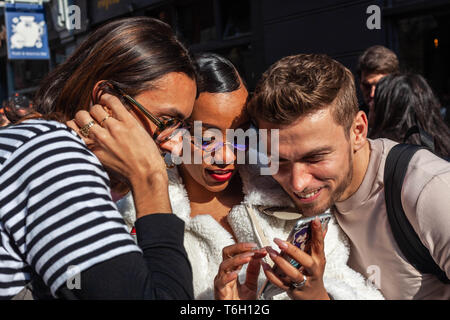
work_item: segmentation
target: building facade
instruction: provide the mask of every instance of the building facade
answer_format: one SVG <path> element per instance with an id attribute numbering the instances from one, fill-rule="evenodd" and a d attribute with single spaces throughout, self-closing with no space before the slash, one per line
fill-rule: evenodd
<path id="1" fill-rule="evenodd" d="M 160 19 L 170 24 L 178 36 L 193 52 L 212 51 L 226 56 L 237 66 L 251 90 L 265 69 L 283 56 L 300 53 L 327 53 L 354 71 L 358 57 L 367 47 L 377 44 L 384 45 L 394 50 L 399 56 L 403 69 L 420 73 L 428 79 L 444 104 L 449 104 L 450 82 L 450 33 L 450 0 L 374 0 L 370 1 L 354 0 L 281 0 L 75 0 L 70 2 L 81 8 L 81 28 L 70 32 L 57 24 L 58 1 L 52 0 L 46 7 L 51 59 L 42 61 L 7 61 L 5 40 L 1 40 L 0 53 L 0 100 L 14 92 L 33 94 L 43 76 L 66 59 L 91 31 L 107 21 L 121 17 L 146 15 Z M 373 28 L 369 22 L 376 18 L 376 12 L 367 9 L 375 4 L 380 10 L 380 28 Z M 0 12 L 0 24 L 4 19 Z"/>

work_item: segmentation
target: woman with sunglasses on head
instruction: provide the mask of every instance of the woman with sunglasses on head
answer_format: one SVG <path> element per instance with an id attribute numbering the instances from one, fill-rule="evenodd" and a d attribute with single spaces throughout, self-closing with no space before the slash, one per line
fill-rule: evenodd
<path id="1" fill-rule="evenodd" d="M 198 89 L 199 95 L 195 102 L 192 114 L 189 119 L 191 152 L 190 157 L 182 157 L 191 161 L 168 170 L 169 178 L 169 194 L 173 212 L 185 222 L 185 246 L 193 271 L 194 294 L 196 299 L 257 299 L 257 287 L 262 285 L 265 279 L 261 269 L 261 261 L 268 254 L 264 248 L 267 244 L 260 242 L 263 232 L 269 240 L 275 237 L 286 238 L 296 220 L 284 220 L 255 210 L 249 213 L 246 208 L 258 205 L 285 207 L 291 202 L 279 185 L 269 176 L 261 176 L 258 166 L 246 165 L 236 162 L 240 153 L 248 150 L 250 146 L 227 136 L 227 129 L 240 129 L 247 130 L 250 126 L 250 120 L 245 110 L 248 94 L 245 84 L 230 61 L 216 54 L 205 53 L 195 56 L 198 67 Z M 376 289 L 366 284 L 362 276 L 346 266 L 347 247 L 340 238 L 342 234 L 334 224 L 330 229 L 330 258 L 334 260 L 327 274 L 331 279 L 328 285 L 336 298 L 347 299 L 382 298 Z M 132 229 L 135 217 L 133 198 L 131 193 L 118 202 L 118 206 L 130 228 Z M 284 293 L 276 299 L 287 299 L 288 295 Z M 333 271 L 335 265 L 339 265 L 339 272 Z M 337 280 L 341 276 L 348 276 L 346 280 Z M 201 162 L 195 163 L 196 156 Z"/>
<path id="2" fill-rule="evenodd" d="M 168 179 L 162 153 L 171 151 L 171 141 L 167 140 L 175 129 L 184 127 L 183 120 L 191 114 L 196 94 L 196 79 L 194 67 L 187 51 L 177 40 L 168 25 L 157 20 L 145 17 L 134 17 L 110 22 L 96 30 L 70 57 L 44 80 L 36 97 L 37 113 L 0 131 L 0 298 L 31 298 L 104 299 L 192 299 L 192 273 L 183 244 L 184 222 L 173 215 L 168 196 Z M 123 192 L 128 188 L 133 191 L 137 213 L 136 225 L 138 246 L 129 233 L 110 195 L 110 181 L 106 170 L 111 178 L 113 187 L 126 186 L 117 192 Z M 143 110 L 129 103 L 130 99 L 139 102 Z"/>

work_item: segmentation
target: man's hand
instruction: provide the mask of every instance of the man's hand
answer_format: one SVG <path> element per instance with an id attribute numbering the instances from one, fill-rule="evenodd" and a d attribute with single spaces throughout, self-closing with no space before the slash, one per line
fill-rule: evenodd
<path id="1" fill-rule="evenodd" d="M 330 299 L 324 287 L 323 276 L 326 262 L 324 250 L 324 242 L 325 232 L 322 231 L 320 220 L 318 218 L 311 223 L 312 234 L 311 241 L 311 255 L 299 249 L 295 246 L 279 239 L 274 239 L 282 252 L 288 255 L 303 266 L 298 270 L 294 267 L 276 251 L 269 247 L 267 249 L 269 255 L 274 262 L 276 267 L 276 272 L 267 264 L 262 261 L 262 266 L 267 277 L 270 282 L 286 292 L 292 299 L 307 300 L 328 300 Z M 305 279 L 305 275 L 307 280 L 301 288 L 293 288 L 293 283 L 301 284 Z"/>

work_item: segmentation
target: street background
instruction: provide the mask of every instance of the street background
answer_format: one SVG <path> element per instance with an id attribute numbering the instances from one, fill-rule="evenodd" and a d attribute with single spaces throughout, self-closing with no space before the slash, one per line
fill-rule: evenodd
<path id="1" fill-rule="evenodd" d="M 15 93 L 32 97 L 43 77 L 69 56 L 91 31 L 110 20 L 130 16 L 152 16 L 169 23 L 183 43 L 194 52 L 211 51 L 227 56 L 238 68 L 251 90 L 265 69 L 282 57 L 299 53 L 325 53 L 341 62 L 354 72 L 358 56 L 369 46 L 380 44 L 392 49 L 398 56 L 403 70 L 422 74 L 428 80 L 444 106 L 450 106 L 450 0 L 384 0 L 372 1 L 350 0 L 190 0 L 77 0 L 65 2 L 81 8 L 81 23 L 79 29 L 68 30 L 57 23 L 59 6 L 65 1 L 52 0 L 44 3 L 50 55 L 49 60 L 8 60 L 3 7 L 0 11 L 0 102 Z M 367 23 L 371 15 L 366 10 L 374 4 L 381 9 L 381 29 L 369 29 Z"/>

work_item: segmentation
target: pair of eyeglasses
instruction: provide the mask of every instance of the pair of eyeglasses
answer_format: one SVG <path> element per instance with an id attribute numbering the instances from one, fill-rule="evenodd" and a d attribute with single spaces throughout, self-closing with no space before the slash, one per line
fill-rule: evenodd
<path id="1" fill-rule="evenodd" d="M 121 89 L 109 83 L 107 84 L 116 91 L 130 104 L 135 107 L 145 115 L 150 121 L 156 125 L 157 129 L 153 133 L 152 138 L 159 144 L 171 139 L 174 135 L 177 129 L 188 129 L 189 127 L 184 120 L 177 118 L 165 116 L 159 118 L 157 117 L 147 110 L 137 101 Z"/>
<path id="2" fill-rule="evenodd" d="M 224 146 L 229 145 L 235 150 L 243 152 L 247 151 L 249 148 L 247 141 L 243 144 L 241 144 L 234 142 L 225 141 L 211 139 L 211 140 L 201 142 L 196 140 L 195 137 L 192 137 L 191 140 L 192 143 L 203 150 L 205 152 L 210 153 L 215 152 L 223 148 Z"/>

